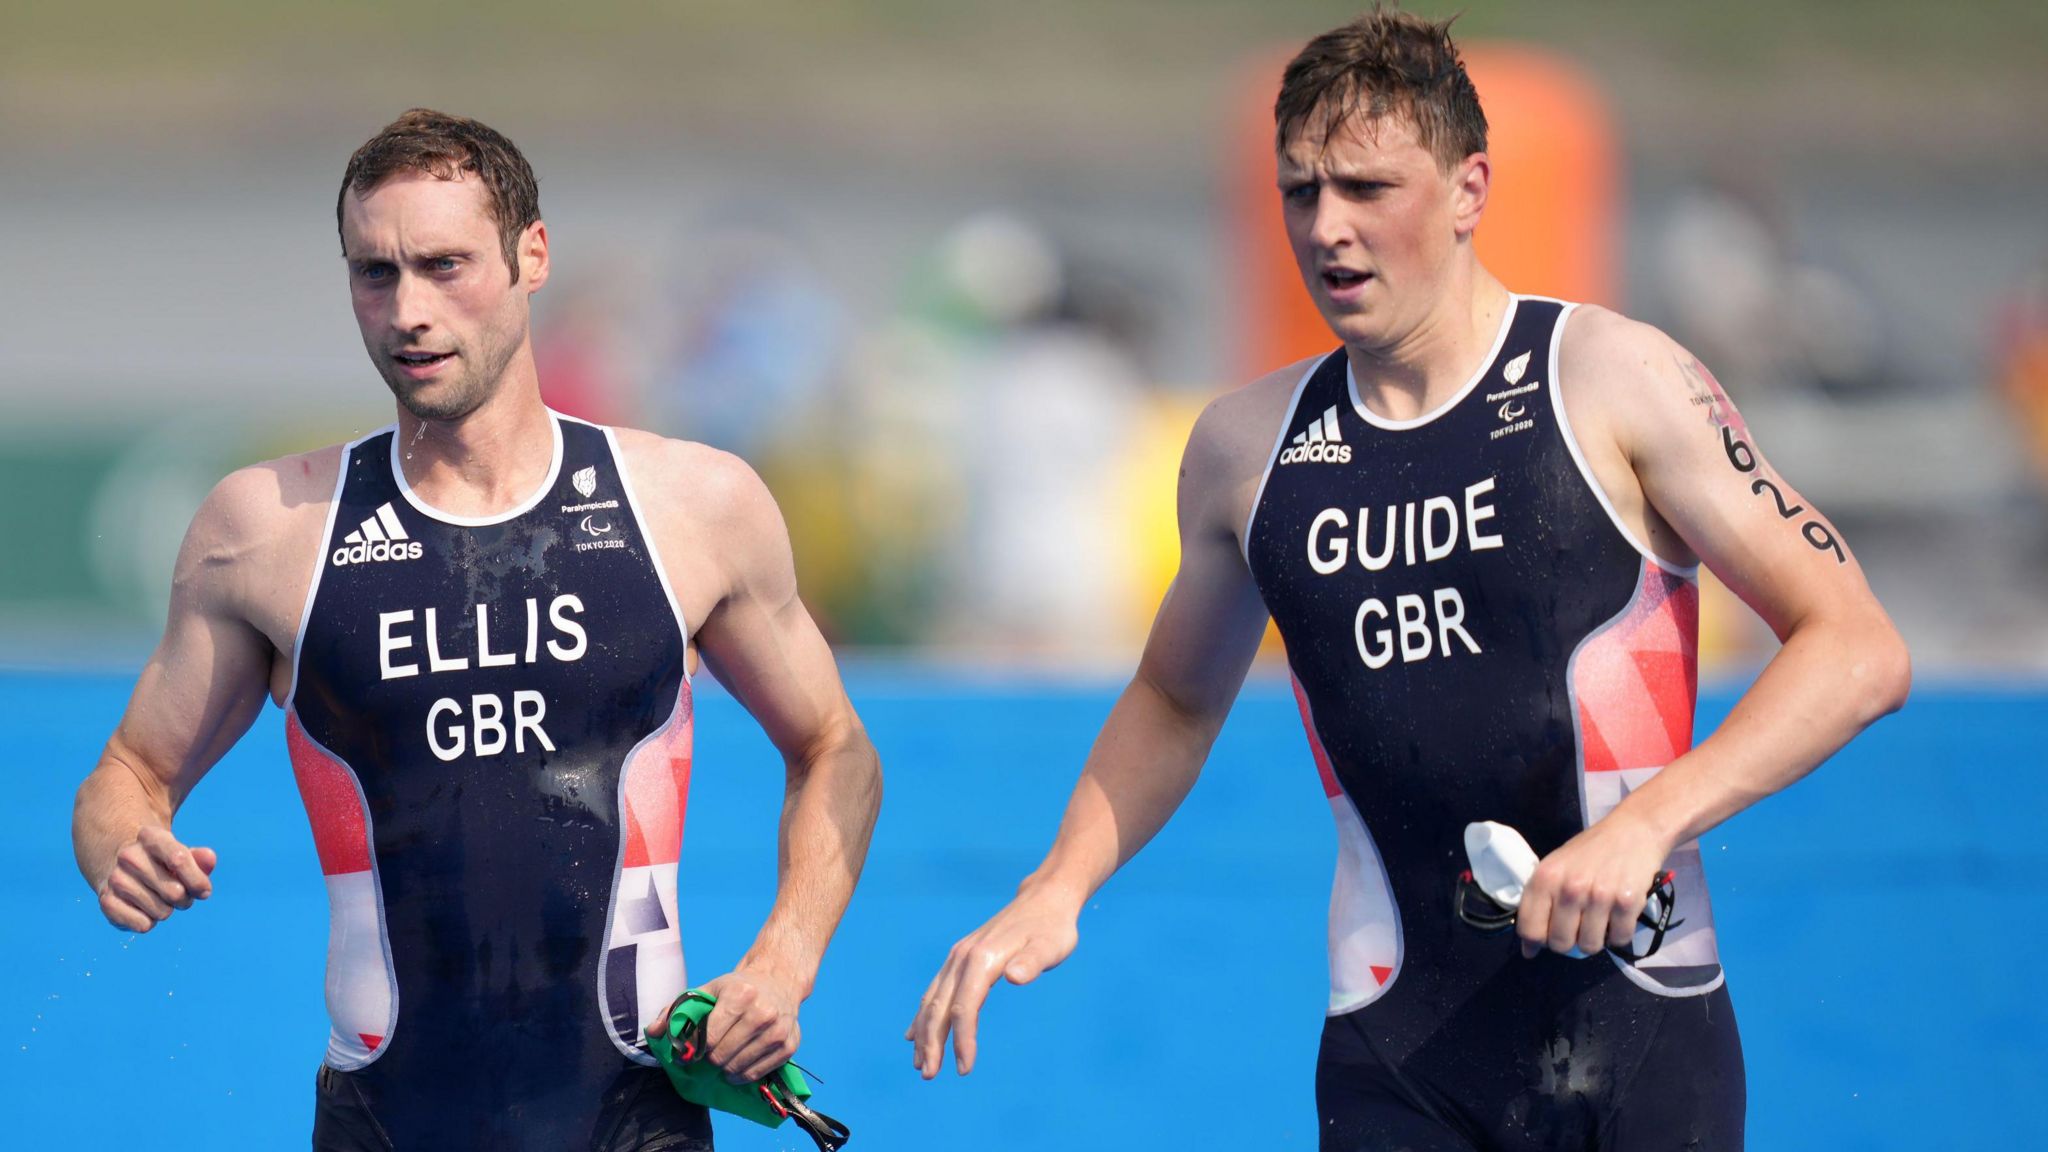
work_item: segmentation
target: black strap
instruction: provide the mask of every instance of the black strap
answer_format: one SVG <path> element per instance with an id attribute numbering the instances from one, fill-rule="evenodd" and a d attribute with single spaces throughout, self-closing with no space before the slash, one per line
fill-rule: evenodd
<path id="1" fill-rule="evenodd" d="M 1644 908 L 1638 915 L 1637 923 L 1652 932 L 1651 940 L 1641 954 L 1635 951 L 1632 941 L 1607 949 L 1625 961 L 1633 964 L 1654 955 L 1661 947 L 1667 933 L 1683 925 L 1686 921 L 1670 919 L 1676 905 L 1674 875 L 1667 870 L 1658 875 L 1648 893 Z M 1516 923 L 1517 910 L 1504 907 L 1492 899 L 1476 882 L 1469 870 L 1461 873 L 1453 894 L 1453 911 L 1457 919 L 1482 932 L 1490 934 L 1503 932 Z"/>
<path id="2" fill-rule="evenodd" d="M 809 1107 L 804 1101 L 785 1097 L 779 1101 L 786 1109 L 789 1115 L 815 1142 L 820 1152 L 837 1152 L 850 1140 L 850 1130 L 841 1122 Z"/>

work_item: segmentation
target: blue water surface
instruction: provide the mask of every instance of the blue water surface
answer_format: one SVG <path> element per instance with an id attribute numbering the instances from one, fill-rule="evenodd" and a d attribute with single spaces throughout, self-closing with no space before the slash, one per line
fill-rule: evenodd
<path id="1" fill-rule="evenodd" d="M 1325 994 L 1324 927 L 1335 836 L 1285 684 L 1248 686 L 1189 802 L 1156 842 L 1096 897 L 1073 959 L 1029 989 L 999 987 L 984 1017 L 981 1065 L 971 1078 L 917 1079 L 901 1034 L 945 949 L 1002 904 L 1043 851 L 1115 687 L 881 667 L 854 670 L 849 685 L 885 762 L 888 795 L 867 871 L 804 1013 L 803 1062 L 823 1075 L 817 1102 L 853 1125 L 856 1149 L 1314 1149 L 1312 1074 Z M 2048 874 L 2048 689 L 1931 686 L 1802 784 L 1731 821 L 1704 842 L 1722 946 L 1749 1059 L 1751 1148 L 2048 1147 L 2035 1095 L 2048 1080 L 2048 1013 L 2030 969 L 2045 951 L 2038 878 Z M 201 785 L 178 818 L 181 838 L 219 851 L 215 898 L 142 937 L 109 928 L 71 863 L 70 799 L 122 709 L 133 675 L 0 673 L 0 722 L 12 736 L 14 793 L 0 810 L 0 1133 L 2 1148 L 274 1149 L 307 1146 L 313 1075 L 324 1047 L 325 894 L 274 708 Z M 703 692 L 680 886 L 692 979 L 721 972 L 744 951 L 772 896 L 781 763 L 743 711 L 715 689 Z M 721 1123 L 721 1149 L 810 1148 L 799 1132 Z M 1725 691 L 1702 702 L 1702 724 L 1714 724 L 1732 701 Z"/>

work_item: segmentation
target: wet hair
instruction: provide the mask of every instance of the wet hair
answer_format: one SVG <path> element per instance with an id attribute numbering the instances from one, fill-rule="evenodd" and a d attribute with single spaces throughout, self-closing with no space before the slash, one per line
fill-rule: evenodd
<path id="1" fill-rule="evenodd" d="M 1346 24 L 1314 38 L 1287 65 L 1275 105 L 1276 147 L 1283 149 L 1303 131 L 1318 131 L 1325 147 L 1332 133 L 1354 117 L 1361 117 L 1368 129 L 1390 114 L 1403 114 L 1414 124 L 1420 143 L 1434 155 L 1441 170 L 1448 172 L 1466 157 L 1487 148 L 1487 123 L 1476 92 L 1449 33 L 1453 18 L 1437 22 L 1381 5 Z"/>
<path id="2" fill-rule="evenodd" d="M 519 281 L 518 238 L 540 218 L 537 181 L 527 160 L 508 138 L 476 120 L 416 107 L 404 113 L 355 151 L 349 160 L 337 199 L 336 214 L 338 232 L 347 195 L 351 191 L 364 196 L 393 176 L 402 172 L 421 172 L 443 180 L 458 180 L 473 173 L 485 187 L 488 212 L 498 228 L 502 250 L 514 284 Z"/>

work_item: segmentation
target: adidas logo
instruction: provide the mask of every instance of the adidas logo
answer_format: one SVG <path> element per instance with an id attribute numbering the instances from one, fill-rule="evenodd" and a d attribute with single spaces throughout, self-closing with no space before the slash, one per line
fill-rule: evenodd
<path id="1" fill-rule="evenodd" d="M 331 558 L 333 564 L 339 566 L 355 563 L 412 560 L 420 558 L 423 552 L 422 543 L 410 540 L 390 503 L 386 503 L 344 538 L 344 546 L 335 549 Z"/>
<path id="2" fill-rule="evenodd" d="M 1306 430 L 1296 435 L 1278 460 L 1281 465 L 1308 462 L 1344 464 L 1352 461 L 1352 447 L 1342 443 L 1337 407 L 1333 405 L 1322 416 Z"/>

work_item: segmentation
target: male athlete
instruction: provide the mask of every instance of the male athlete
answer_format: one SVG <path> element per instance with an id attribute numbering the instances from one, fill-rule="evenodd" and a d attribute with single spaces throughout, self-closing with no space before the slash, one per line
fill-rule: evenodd
<path id="1" fill-rule="evenodd" d="M 790 547 L 774 501 L 745 463 L 704 446 L 580 422 L 543 406 L 529 339 L 530 298 L 549 278 L 549 246 L 531 167 L 508 139 L 475 121 L 414 109 L 380 132 L 350 159 L 336 209 L 351 298 L 368 354 L 398 400 L 396 425 L 350 443 L 247 468 L 224 479 L 196 514 L 176 565 L 168 628 L 75 808 L 78 864 L 114 925 L 139 932 L 211 895 L 215 852 L 178 841 L 171 818 L 207 769 L 248 729 L 267 695 L 285 709 L 287 742 L 332 903 L 327 998 L 333 1028 L 318 1079 L 313 1142 L 317 1149 L 709 1149 L 708 1115 L 675 1095 L 640 1031 L 686 988 L 676 871 L 692 758 L 692 669 L 699 655 L 758 720 L 787 761 L 778 893 L 760 934 L 733 971 L 710 981 L 709 1058 L 737 1083 L 758 1080 L 796 1050 L 799 1009 L 859 874 L 880 798 L 879 766 L 820 635 L 797 596 Z"/>
<path id="2" fill-rule="evenodd" d="M 1339 862 L 1331 908 L 1331 999 L 1316 1076 L 1323 1149 L 1737 1148 L 1743 1139 L 1744 1071 L 1695 841 L 1706 830 L 1804 775 L 1907 694 L 1908 656 L 1838 532 L 1767 463 L 1711 375 L 1663 333 L 1604 310 L 1511 293 L 1476 260 L 1472 245 L 1491 183 L 1483 114 L 1444 25 L 1381 10 L 1313 40 L 1287 67 L 1276 107 L 1279 187 L 1289 239 L 1305 283 L 1342 347 L 1217 399 L 1197 421 L 1184 456 L 1178 504 L 1182 557 L 1136 673 L 1096 741 L 1050 853 L 1004 910 L 953 948 L 908 1031 L 921 1074 L 936 1076 L 949 1030 L 961 1074 L 975 1063 L 977 1013 L 996 978 L 1027 984 L 1073 951 L 1083 902 L 1158 830 L 1192 785 L 1271 616 L 1283 637 L 1309 741 L 1338 822 Z M 1693 746 L 1697 563 L 1704 561 L 1774 627 L 1784 645 L 1720 729 Z M 1452 914 L 1469 821 L 1510 824 L 1542 854 L 1515 921 L 1521 943 L 1480 932 Z M 1674 928 L 1653 953 L 1633 931 L 1654 877 L 1674 872 Z"/>

